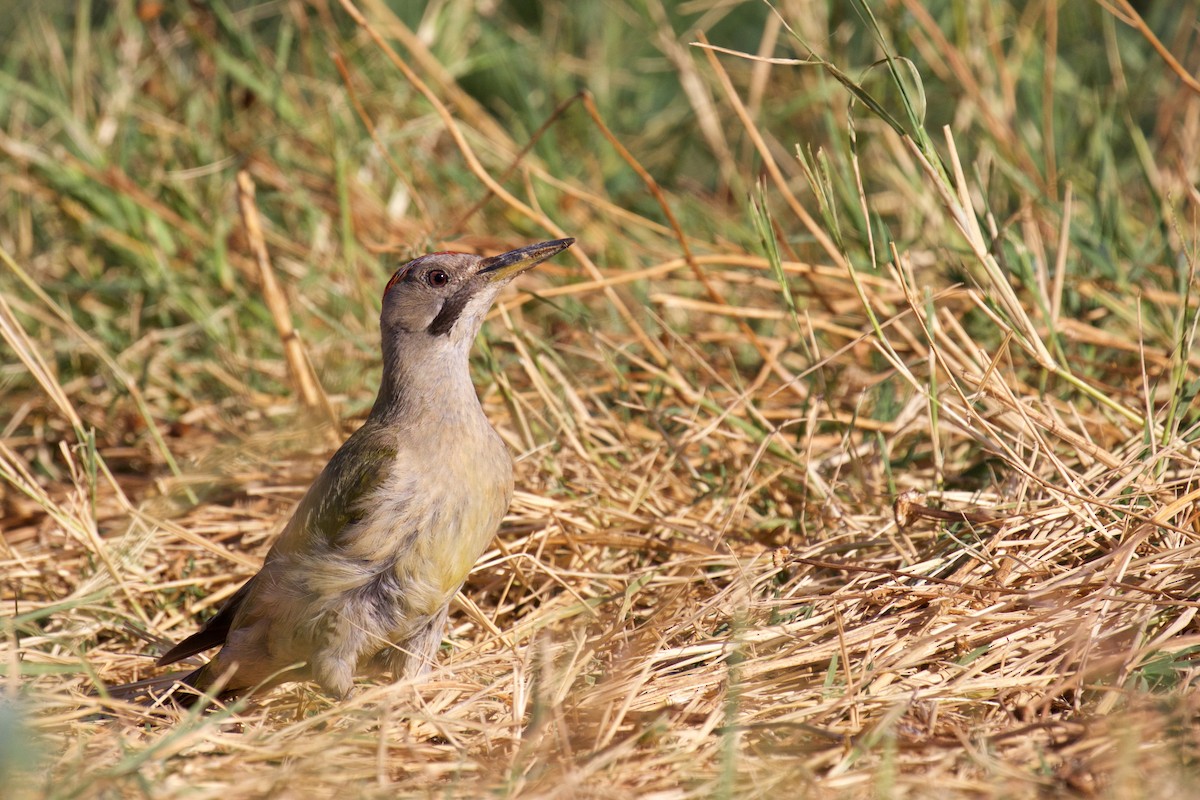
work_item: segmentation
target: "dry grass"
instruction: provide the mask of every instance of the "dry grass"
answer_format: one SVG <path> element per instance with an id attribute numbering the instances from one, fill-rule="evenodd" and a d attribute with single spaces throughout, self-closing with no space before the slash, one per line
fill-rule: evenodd
<path id="1" fill-rule="evenodd" d="M 1124 162 L 1144 171 L 1123 197 L 1054 148 L 1053 121 L 1022 119 L 1020 56 L 1060 23 L 1056 3 L 1032 4 L 1023 18 L 997 4 L 978 19 L 1017 31 L 1008 46 L 962 49 L 915 0 L 881 5 L 915 19 L 910 53 L 928 77 L 962 88 L 946 130 L 927 133 L 915 90 L 850 78 L 859 103 L 848 109 L 841 71 L 692 49 L 654 1 L 646 24 L 682 87 L 674 112 L 697 127 L 714 185 L 654 181 L 668 162 L 652 142 L 616 128 L 619 106 L 601 94 L 578 97 L 547 130 L 559 144 L 522 153 L 526 138 L 459 85 L 454 47 L 432 48 L 377 3 L 250 8 L 241 20 L 278 15 L 310 66 L 261 85 L 220 135 L 278 134 L 211 148 L 193 164 L 92 163 L 88 144 L 63 145 L 63 120 L 89 120 L 74 136 L 105 148 L 105 119 L 126 115 L 164 150 L 209 147 L 203 122 L 169 118 L 195 86 L 140 52 L 116 56 L 152 100 L 113 95 L 34 124 L 40 93 L 8 89 L 5 180 L 24 201 L 5 208 L 0 331 L 13 357 L 0 386 L 11 415 L 0 430 L 4 659 L 9 703 L 0 707 L 0 780 L 24 797 L 499 796 L 542 797 L 1190 797 L 1198 773 L 1200 550 L 1196 335 L 1200 97 L 1160 59 L 1141 63 L 1160 77 L 1157 125 Z M 346 704 L 294 685 L 253 704 L 193 713 L 128 707 L 99 719 L 91 688 L 152 676 L 156 640 L 186 636 L 250 575 L 330 449 L 329 408 L 351 429 L 370 405 L 376 372 L 374 298 L 385 272 L 364 248 L 501 248 L 564 234 L 578 236 L 574 266 L 545 265 L 500 305 L 482 341 L 476 379 L 487 413 L 518 455 L 517 496 L 502 532 L 462 592 L 439 670 L 422 685 L 368 683 Z M 144 42 L 171 66 L 191 36 L 199 74 L 234 75 L 220 16 L 181 10 L 177 28 L 144 5 Z M 761 24 L 759 54 L 807 55 L 788 34 L 840 48 L 837 25 L 784 4 Z M 769 107 L 808 90 L 821 98 L 836 137 L 818 157 L 790 131 L 820 129 L 820 117 L 789 125 Z M 1107 43 L 1155 54 L 1147 36 L 1104 16 Z M 1187 34 L 1158 45 L 1194 71 L 1199 53 L 1192 10 Z M 704 7 L 697 27 L 711 32 L 732 11 Z M 265 64 L 270 41 L 245 44 Z M 443 22 L 473 5 L 445 3 Z M 239 217 L 234 172 L 244 169 Z M 419 147 L 429 159 L 394 163 Z"/>

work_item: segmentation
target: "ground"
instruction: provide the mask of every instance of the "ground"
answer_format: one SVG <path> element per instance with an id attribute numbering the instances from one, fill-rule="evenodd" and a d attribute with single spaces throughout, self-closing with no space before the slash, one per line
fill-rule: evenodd
<path id="1" fill-rule="evenodd" d="M 885 0 L 844 4 L 487 3 L 453 0 L 394 11 L 381 2 L 126 2 L 60 3 L 9 13 L 13 34 L 0 75 L 0 397 L 0 589 L 5 700 L 0 705 L 0 782 L 20 797 L 481 797 L 1190 797 L 1197 773 L 1198 538 L 1197 255 L 1200 250 L 1200 9 L 1168 2 L 1084 4 Z M 101 701 L 99 689 L 160 674 L 153 656 L 193 631 L 253 573 L 309 482 L 370 407 L 379 378 L 378 296 L 396 264 L 431 249 L 491 253 L 564 235 L 579 242 L 506 293 L 478 341 L 471 367 L 484 409 L 516 456 L 517 492 L 508 519 L 455 602 L 438 669 L 423 683 L 365 679 L 344 703 L 292 684 L 258 700 L 189 711 Z"/>

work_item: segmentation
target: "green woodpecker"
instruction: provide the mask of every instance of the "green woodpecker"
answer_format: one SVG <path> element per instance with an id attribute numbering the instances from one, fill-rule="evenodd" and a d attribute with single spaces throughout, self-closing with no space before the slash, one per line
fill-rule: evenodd
<path id="1" fill-rule="evenodd" d="M 447 251 L 414 258 L 394 273 L 383 293 L 381 319 L 383 370 L 378 397 L 365 423 L 340 447 L 304 496 L 258 573 L 242 586 L 204 627 L 169 650 L 157 662 L 162 666 L 220 646 L 212 660 L 180 680 L 203 693 L 222 677 L 221 697 L 240 696 L 291 681 L 312 680 L 336 698 L 349 695 L 355 675 L 390 671 L 395 676 L 418 676 L 430 669 L 441 642 L 450 602 L 495 534 L 509 506 L 513 489 L 511 454 L 484 415 L 469 375 L 468 354 L 485 316 L 501 289 L 518 275 L 575 243 L 571 238 L 531 245 L 489 258 Z"/>

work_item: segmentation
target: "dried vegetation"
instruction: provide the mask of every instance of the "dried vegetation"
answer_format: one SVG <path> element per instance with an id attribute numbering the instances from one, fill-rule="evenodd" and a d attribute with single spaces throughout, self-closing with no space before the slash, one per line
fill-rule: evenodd
<path id="1" fill-rule="evenodd" d="M 247 5 L 139 2 L 23 16 L 0 83 L 0 331 L 7 345 L 0 380 L 0 563 L 6 704 L 0 708 L 0 781 L 27 797 L 496 796 L 543 797 L 1189 797 L 1197 775 L 1200 553 L 1196 332 L 1200 149 L 1198 9 L 1151 3 L 1143 23 L 1130 6 L 959 4 L 890 0 L 835 9 L 649 3 L 504 6 L 450 0 L 403 19 L 375 0 Z M 151 676 L 160 641 L 187 635 L 249 576 L 332 447 L 369 409 L 377 372 L 376 294 L 392 260 L 432 248 L 496 250 L 566 234 L 580 238 L 570 256 L 530 274 L 489 322 L 475 366 L 482 401 L 520 461 L 513 512 L 460 598 L 439 670 L 423 685 L 368 683 L 345 705 L 294 685 L 252 704 L 192 713 L 120 705 L 114 718 L 97 718 L 92 688 Z"/>

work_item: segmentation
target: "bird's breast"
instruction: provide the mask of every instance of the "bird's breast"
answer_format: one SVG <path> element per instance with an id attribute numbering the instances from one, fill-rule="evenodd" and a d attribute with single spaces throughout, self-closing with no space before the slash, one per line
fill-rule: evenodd
<path id="1" fill-rule="evenodd" d="M 440 436 L 415 446 L 401 447 L 388 477 L 381 483 L 353 537 L 346 541 L 344 555 L 378 565 L 391 564 L 405 604 L 413 614 L 435 614 L 451 599 L 497 531 L 511 500 L 513 485 L 511 456 L 489 424 L 485 430 L 467 428 L 453 437 Z"/>

